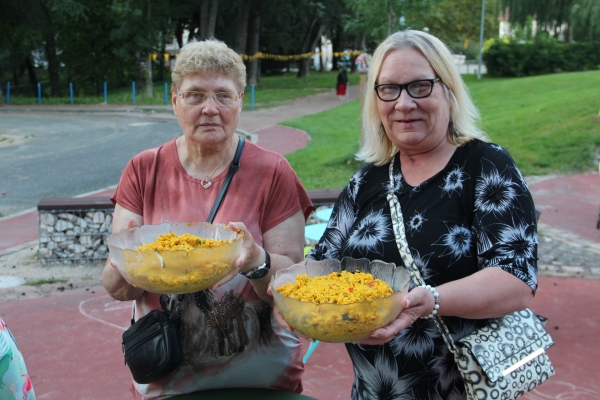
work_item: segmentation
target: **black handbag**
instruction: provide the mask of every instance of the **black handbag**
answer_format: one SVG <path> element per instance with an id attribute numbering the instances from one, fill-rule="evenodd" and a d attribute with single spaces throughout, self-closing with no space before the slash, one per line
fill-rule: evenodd
<path id="1" fill-rule="evenodd" d="M 168 374 L 178 367 L 182 360 L 182 355 L 178 332 L 179 319 L 171 320 L 169 313 L 157 310 L 153 310 L 136 322 L 132 318 L 132 325 L 122 335 L 122 344 L 125 360 L 132 374 L 134 380 L 138 383 L 145 384 L 153 382 Z"/>
<path id="2" fill-rule="evenodd" d="M 182 354 L 179 336 L 179 324 L 181 320 L 181 310 L 180 305 L 184 295 L 180 294 L 178 298 L 177 307 L 173 312 L 153 310 L 135 322 L 135 307 L 134 316 L 131 321 L 131 326 L 122 334 L 122 348 L 124 355 L 125 363 L 129 368 L 135 381 L 141 384 L 154 382 L 172 372 L 181 364 Z M 207 220 L 212 223 L 226 193 L 234 173 L 239 169 L 239 162 L 244 145 L 244 139 L 240 137 L 234 158 L 222 187 Z"/>

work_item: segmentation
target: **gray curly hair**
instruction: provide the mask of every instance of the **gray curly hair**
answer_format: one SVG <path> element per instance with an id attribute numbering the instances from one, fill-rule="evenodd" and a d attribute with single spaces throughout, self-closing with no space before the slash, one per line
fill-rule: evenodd
<path id="1" fill-rule="evenodd" d="M 208 39 L 203 41 L 193 41 L 188 43 L 181 48 L 177 57 L 176 62 L 171 74 L 173 86 L 177 88 L 186 76 L 197 73 L 217 74 L 226 76 L 233 80 L 239 92 L 243 91 L 246 85 L 246 69 L 241 57 L 223 42 L 216 39 Z"/>

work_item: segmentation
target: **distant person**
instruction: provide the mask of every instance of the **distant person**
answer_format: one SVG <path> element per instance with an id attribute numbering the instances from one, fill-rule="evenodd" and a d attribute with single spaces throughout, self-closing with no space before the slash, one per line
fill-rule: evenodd
<path id="1" fill-rule="evenodd" d="M 35 400 L 35 395 L 32 383 L 28 374 L 23 357 L 11 332 L 0 317 L 0 399 L 12 399 Z"/>
<path id="2" fill-rule="evenodd" d="M 280 155 L 246 141 L 237 170 L 214 221 L 243 231 L 243 247 L 231 273 L 218 288 L 186 294 L 179 303 L 177 297 L 144 291 L 128 283 L 109 259 L 103 271 L 102 283 L 112 297 L 118 300 L 135 300 L 135 316 L 139 319 L 152 310 L 182 306 L 182 317 L 179 331 L 183 356 L 182 364 L 167 376 L 149 384 L 134 383 L 134 394 L 137 399 L 161 399 L 172 396 L 222 388 L 259 388 L 296 392 L 302 392 L 302 344 L 298 336 L 283 329 L 272 317 L 272 297 L 267 294 L 268 283 L 275 272 L 303 259 L 304 225 L 313 208 L 310 198 L 288 162 Z M 126 166 L 113 199 L 115 204 L 113 233 L 129 227 L 169 222 L 198 222 L 206 220 L 223 184 L 241 139 L 236 133 L 246 84 L 246 69 L 240 56 L 219 40 L 189 42 L 181 49 L 172 72 L 172 105 L 183 134 L 159 147 L 137 154 Z"/>
<path id="3" fill-rule="evenodd" d="M 394 33 L 379 45 L 373 56 L 362 107 L 362 131 L 358 157 L 367 164 L 354 175 L 339 196 L 324 234 L 316 246 L 306 257 L 313 260 L 352 258 L 364 258 L 404 265 L 396 239 L 404 230 L 410 253 L 428 288 L 412 285 L 402 302 L 403 311 L 389 326 L 376 330 L 365 341 L 345 344 L 355 371 L 351 399 L 466 399 L 465 384 L 432 316 L 441 316 L 456 341 L 485 325 L 488 319 L 503 316 L 527 308 L 537 288 L 537 229 L 535 208 L 526 182 L 509 154 L 504 148 L 490 142 L 477 126 L 479 114 L 454 63 L 449 48 L 437 38 L 422 31 L 407 30 Z M 399 215 L 403 216 L 403 224 L 399 224 Z"/>
<path id="4" fill-rule="evenodd" d="M 345 67 L 337 76 L 337 86 L 336 93 L 340 101 L 345 100 L 346 98 L 348 79 L 347 73 Z"/>

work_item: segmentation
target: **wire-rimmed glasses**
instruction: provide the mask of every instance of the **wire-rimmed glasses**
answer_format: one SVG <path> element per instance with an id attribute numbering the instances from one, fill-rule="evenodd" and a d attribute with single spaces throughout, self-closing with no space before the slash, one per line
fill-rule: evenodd
<path id="1" fill-rule="evenodd" d="M 211 96 L 217 105 L 223 107 L 229 107 L 236 103 L 240 96 L 231 92 L 219 92 L 215 93 Z M 184 92 L 178 93 L 186 104 L 191 105 L 195 105 L 202 104 L 210 96 L 205 93 L 197 91 L 188 91 Z"/>
<path id="2" fill-rule="evenodd" d="M 376 92 L 379 99 L 385 102 L 389 102 L 397 100 L 400 97 L 402 90 L 406 90 L 410 97 L 418 99 L 427 97 L 432 94 L 434 83 L 441 80 L 439 77 L 434 79 L 425 79 L 413 81 L 402 85 L 400 84 L 378 84 L 374 85 L 374 89 Z"/>

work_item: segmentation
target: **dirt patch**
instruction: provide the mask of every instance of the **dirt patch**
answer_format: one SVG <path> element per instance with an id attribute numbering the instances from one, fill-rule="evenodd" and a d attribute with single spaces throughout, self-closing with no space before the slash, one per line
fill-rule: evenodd
<path id="1" fill-rule="evenodd" d="M 21 136 L 9 135 L 7 130 L 0 130 L 0 147 L 5 147 L 22 143 L 30 139 L 32 138 L 29 136 Z"/>
<path id="2" fill-rule="evenodd" d="M 75 290 L 95 291 L 103 289 L 100 279 L 104 263 L 59 264 L 47 265 L 41 265 L 38 260 L 37 241 L 0 254 L 0 276 L 19 278 L 24 284 L 0 289 L 0 303 L 60 294 Z"/>

